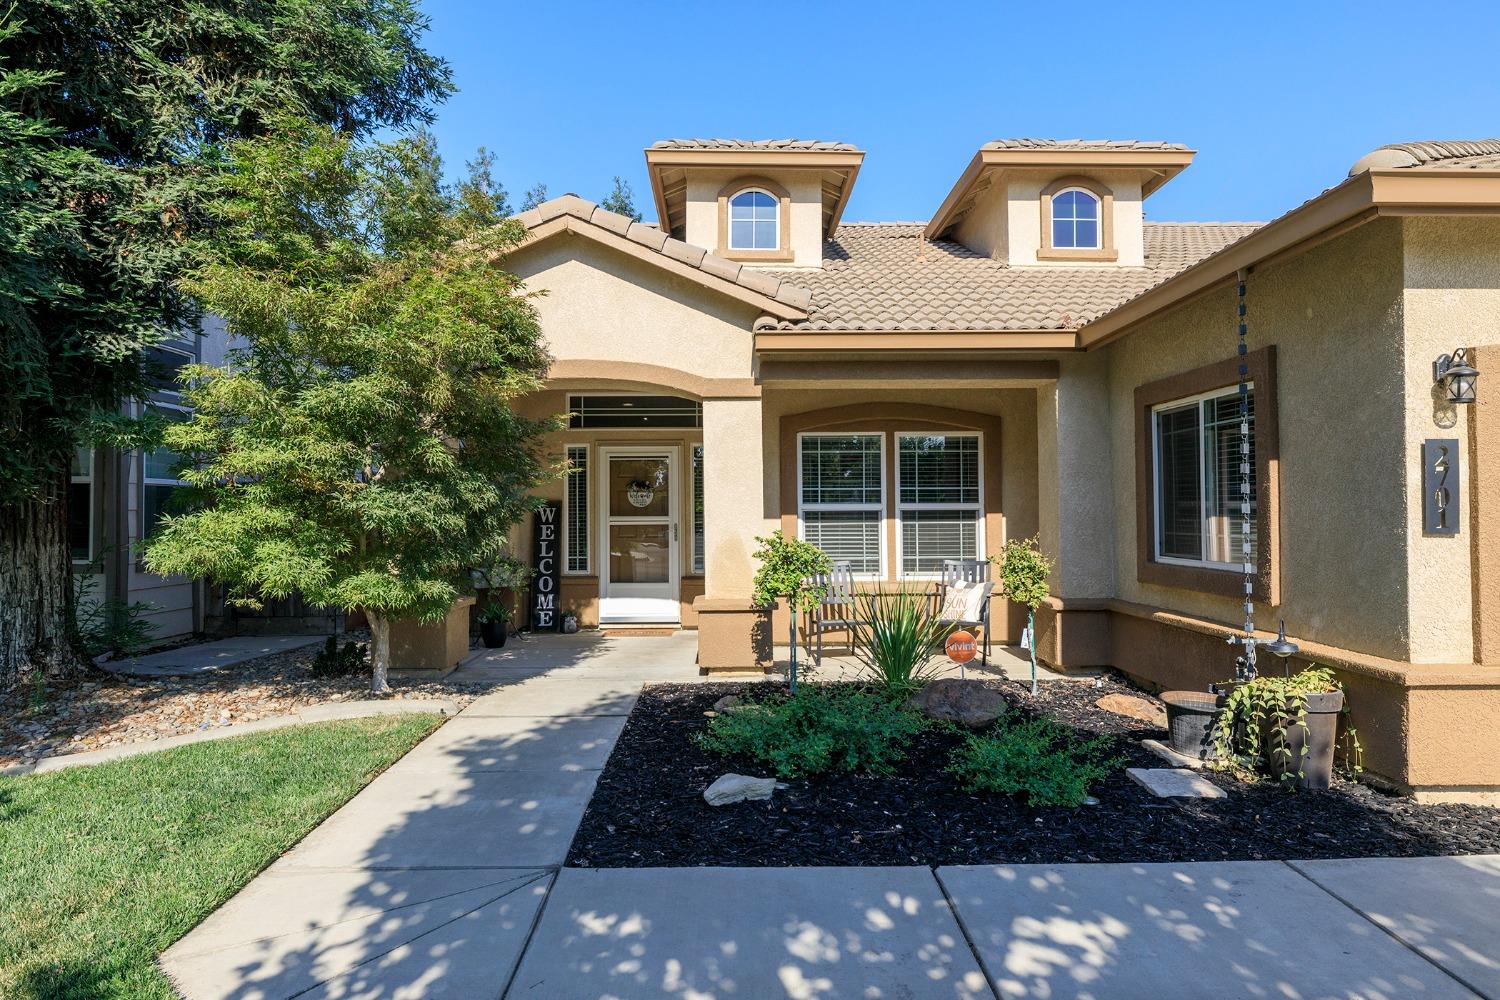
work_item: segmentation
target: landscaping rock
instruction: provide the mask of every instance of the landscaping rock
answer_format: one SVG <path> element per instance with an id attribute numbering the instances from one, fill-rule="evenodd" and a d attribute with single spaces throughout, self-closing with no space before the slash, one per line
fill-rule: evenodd
<path id="1" fill-rule="evenodd" d="M 717 806 L 732 804 L 743 801 L 769 799 L 778 787 L 786 787 L 772 778 L 760 778 L 732 773 L 727 773 L 716 780 L 703 792 L 703 797 L 710 805 Z"/>
<path id="2" fill-rule="evenodd" d="M 973 730 L 985 729 L 1005 714 L 1008 705 L 1000 692 L 979 682 L 955 678 L 945 678 L 930 682 L 907 700 L 904 706 L 934 720 L 952 722 Z"/>
<path id="3" fill-rule="evenodd" d="M 1221 799 L 1226 797 L 1225 791 L 1203 777 L 1187 769 L 1149 768 L 1127 768 L 1128 776 L 1157 797 L 1173 797 Z"/>
<path id="4" fill-rule="evenodd" d="M 1107 694 L 1096 700 L 1095 705 L 1103 710 L 1139 721 L 1155 728 L 1165 730 L 1167 726 L 1167 716 L 1164 706 L 1146 699 L 1117 693 Z"/>

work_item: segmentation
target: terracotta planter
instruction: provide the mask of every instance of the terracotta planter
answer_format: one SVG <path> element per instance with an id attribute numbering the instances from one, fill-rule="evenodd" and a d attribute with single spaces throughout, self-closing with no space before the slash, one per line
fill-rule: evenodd
<path id="1" fill-rule="evenodd" d="M 1297 787 L 1307 790 L 1325 790 L 1331 786 L 1334 751 L 1337 737 L 1338 718 L 1343 706 L 1343 691 L 1307 695 L 1305 725 L 1297 723 L 1295 714 L 1289 712 L 1284 721 L 1286 754 L 1279 752 L 1280 743 L 1279 734 L 1269 727 L 1262 737 L 1270 772 L 1277 778 L 1289 778 L 1296 776 Z"/>

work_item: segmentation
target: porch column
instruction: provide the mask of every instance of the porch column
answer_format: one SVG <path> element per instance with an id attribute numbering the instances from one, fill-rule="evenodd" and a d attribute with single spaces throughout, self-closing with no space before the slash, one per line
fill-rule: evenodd
<path id="1" fill-rule="evenodd" d="M 1052 599 L 1038 614 L 1038 654 L 1050 664 L 1061 667 L 1090 667 L 1109 663 L 1108 614 L 1099 609 L 1098 601 L 1115 596 L 1116 512 L 1107 362 L 1102 351 L 1062 359 L 1057 382 L 1038 388 L 1039 531 L 1042 549 L 1053 558 Z M 1133 488 L 1133 478 L 1125 477 L 1126 488 Z"/>
<path id="2" fill-rule="evenodd" d="M 699 661 L 701 670 L 763 668 L 769 655 L 769 625 L 751 601 L 755 536 L 767 534 L 776 526 L 767 516 L 761 400 L 755 397 L 703 401 L 704 463 L 705 593 L 693 603 L 699 617 Z"/>

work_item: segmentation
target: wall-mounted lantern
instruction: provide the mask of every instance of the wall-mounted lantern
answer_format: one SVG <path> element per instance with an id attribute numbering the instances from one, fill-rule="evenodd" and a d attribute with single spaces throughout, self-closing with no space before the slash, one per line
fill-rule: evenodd
<path id="1" fill-rule="evenodd" d="M 1461 404 L 1473 404 L 1475 400 L 1475 382 L 1480 373 L 1468 363 L 1468 348 L 1457 348 L 1452 353 L 1440 356 L 1433 364 L 1434 381 L 1445 388 L 1450 402 Z"/>

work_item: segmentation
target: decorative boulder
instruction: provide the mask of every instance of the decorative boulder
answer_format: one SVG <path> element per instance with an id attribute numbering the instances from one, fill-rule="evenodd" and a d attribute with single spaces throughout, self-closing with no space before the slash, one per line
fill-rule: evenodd
<path id="1" fill-rule="evenodd" d="M 934 720 L 952 722 L 972 730 L 985 729 L 1006 713 L 1007 705 L 1001 693 L 979 682 L 954 678 L 945 678 L 929 682 L 906 702 L 905 707 Z"/>
<path id="2" fill-rule="evenodd" d="M 1165 708 L 1161 705 L 1143 698 L 1116 693 L 1112 693 L 1103 696 L 1095 701 L 1096 707 L 1121 716 L 1133 719 L 1158 729 L 1167 729 L 1167 716 Z"/>
<path id="3" fill-rule="evenodd" d="M 721 806 L 743 801 L 769 799 L 778 787 L 786 787 L 772 778 L 760 778 L 732 773 L 727 773 L 716 780 L 702 792 L 704 798 L 711 806 Z"/>

